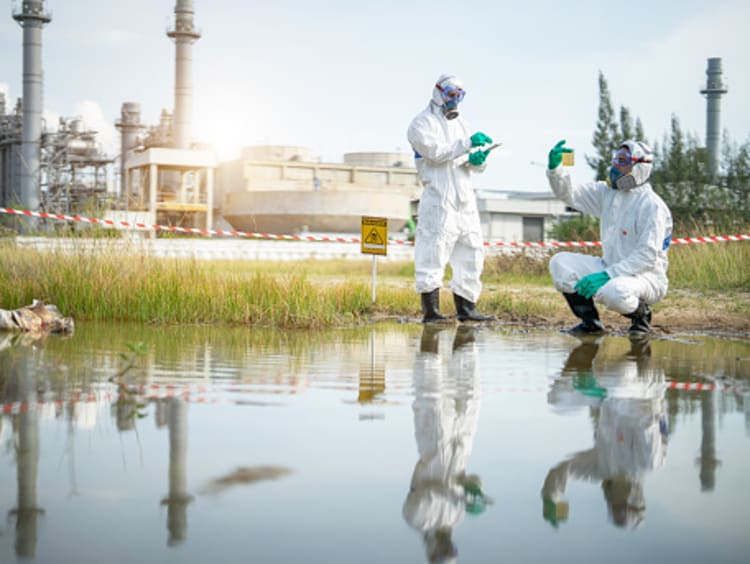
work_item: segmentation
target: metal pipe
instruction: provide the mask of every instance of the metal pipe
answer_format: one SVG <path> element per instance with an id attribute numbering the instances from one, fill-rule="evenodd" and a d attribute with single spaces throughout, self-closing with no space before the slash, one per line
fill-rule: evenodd
<path id="1" fill-rule="evenodd" d="M 174 146 L 182 149 L 190 148 L 191 140 L 192 86 L 192 44 L 202 35 L 195 29 L 193 18 L 194 12 L 192 0 L 177 0 L 175 10 L 175 27 L 167 31 L 167 36 L 173 39 L 176 47 L 175 70 L 174 134 Z"/>
<path id="2" fill-rule="evenodd" d="M 707 78 L 706 87 L 699 92 L 706 96 L 707 102 L 706 127 L 706 145 L 708 160 L 708 170 L 711 177 L 715 176 L 718 170 L 720 147 L 720 101 L 723 94 L 727 93 L 727 89 L 722 83 L 722 62 L 721 58 L 709 58 L 706 72 Z"/>
<path id="3" fill-rule="evenodd" d="M 42 27 L 51 21 L 51 17 L 44 9 L 43 0 L 23 0 L 21 11 L 13 12 L 13 17 L 23 29 L 23 101 L 22 156 L 20 196 L 20 205 L 27 210 L 38 211 L 40 202 L 40 165 L 42 122 Z M 24 231 L 35 231 L 35 223 L 28 223 Z"/>

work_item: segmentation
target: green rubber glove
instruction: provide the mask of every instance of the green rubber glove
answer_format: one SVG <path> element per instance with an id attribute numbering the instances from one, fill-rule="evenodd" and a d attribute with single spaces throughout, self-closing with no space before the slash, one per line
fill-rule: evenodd
<path id="1" fill-rule="evenodd" d="M 562 157 L 563 153 L 572 153 L 573 149 L 568 148 L 564 147 L 566 140 L 561 140 L 550 150 L 548 158 L 548 168 L 551 170 L 556 168 L 560 165 L 562 161 Z"/>
<path id="2" fill-rule="evenodd" d="M 489 151 L 478 150 L 470 153 L 469 158 L 469 162 L 471 165 L 478 166 L 482 165 L 485 161 Z"/>
<path id="3" fill-rule="evenodd" d="M 478 132 L 473 134 L 470 138 L 472 147 L 476 147 L 492 143 L 492 139 L 483 132 Z"/>
<path id="4" fill-rule="evenodd" d="M 595 295 L 600 288 L 610 280 L 610 276 L 604 271 L 586 275 L 579 280 L 575 286 L 575 291 L 586 299 L 589 299 Z"/>
<path id="5" fill-rule="evenodd" d="M 607 394 L 606 388 L 597 386 L 597 381 L 591 372 L 586 372 L 573 376 L 572 383 L 573 383 L 573 387 L 587 397 L 592 397 L 602 399 L 606 398 Z"/>

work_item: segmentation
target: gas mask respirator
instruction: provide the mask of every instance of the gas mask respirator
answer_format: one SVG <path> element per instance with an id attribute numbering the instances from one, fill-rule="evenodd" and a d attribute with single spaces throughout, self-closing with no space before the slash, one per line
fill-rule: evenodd
<path id="1" fill-rule="evenodd" d="M 465 91 L 461 88 L 450 86 L 441 87 L 438 83 L 435 87 L 440 91 L 442 102 L 442 110 L 445 117 L 449 120 L 455 119 L 459 114 L 458 109 L 458 104 L 464 99 Z"/>
<path id="2" fill-rule="evenodd" d="M 613 152 L 611 166 L 609 173 L 609 177 L 612 188 L 623 191 L 631 190 L 646 181 L 652 161 L 651 159 L 643 156 L 634 157 L 626 146 L 621 146 L 619 149 Z M 644 166 L 649 168 L 643 170 Z"/>
<path id="3" fill-rule="evenodd" d="M 610 181 L 612 188 L 619 190 L 626 191 L 630 190 L 636 186 L 636 181 L 631 172 L 623 175 L 618 169 L 613 166 L 610 170 L 609 175 Z"/>

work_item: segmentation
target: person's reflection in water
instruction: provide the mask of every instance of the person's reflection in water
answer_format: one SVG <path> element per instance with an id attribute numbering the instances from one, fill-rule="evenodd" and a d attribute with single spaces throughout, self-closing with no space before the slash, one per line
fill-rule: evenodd
<path id="1" fill-rule="evenodd" d="M 650 363 L 650 346 L 647 339 L 632 339 L 630 351 L 621 358 L 595 360 L 600 343 L 597 339 L 584 342 L 571 352 L 560 376 L 553 384 L 547 400 L 556 407 L 590 406 L 596 423 L 594 448 L 576 453 L 551 469 L 547 475 L 542 488 L 543 517 L 555 527 L 568 518 L 568 503 L 563 499 L 568 477 L 601 483 L 610 518 L 617 527 L 635 527 L 644 519 L 646 507 L 643 486 L 645 474 L 661 466 L 666 455 L 667 433 L 665 394 L 666 388 L 664 372 Z"/>
<path id="2" fill-rule="evenodd" d="M 476 347 L 474 340 L 474 327 L 458 326 L 450 352 L 440 351 L 441 333 L 449 327 L 432 324 L 425 324 L 415 364 L 415 399 L 413 405 L 416 439 L 419 457 L 414 469 L 408 494 L 403 506 L 403 515 L 408 524 L 422 534 L 428 562 L 455 562 L 458 552 L 452 537 L 453 530 L 463 519 L 466 513 L 477 514 L 483 512 L 491 500 L 482 493 L 479 476 L 466 474 L 466 468 L 476 430 L 479 410 L 479 382 Z"/>

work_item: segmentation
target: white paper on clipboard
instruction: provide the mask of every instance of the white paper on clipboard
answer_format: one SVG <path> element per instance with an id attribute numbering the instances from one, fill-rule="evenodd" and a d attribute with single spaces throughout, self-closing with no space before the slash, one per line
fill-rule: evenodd
<path id="1" fill-rule="evenodd" d="M 491 145 L 485 149 L 477 148 L 478 149 L 485 151 L 491 151 L 496 148 L 500 147 L 503 143 L 496 143 Z M 461 166 L 467 167 L 472 166 L 470 162 L 468 160 Z"/>

